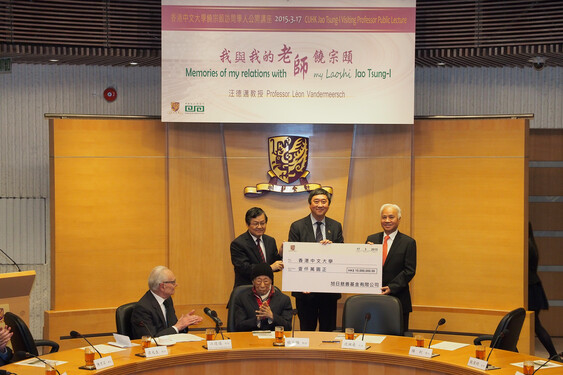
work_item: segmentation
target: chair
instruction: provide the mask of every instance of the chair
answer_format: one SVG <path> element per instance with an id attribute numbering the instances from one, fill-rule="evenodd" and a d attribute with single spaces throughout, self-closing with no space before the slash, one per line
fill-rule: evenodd
<path id="1" fill-rule="evenodd" d="M 132 314 L 137 302 L 132 302 L 119 306 L 116 310 L 116 325 L 117 333 L 123 335 L 130 337 L 132 336 L 131 318 Z"/>
<path id="2" fill-rule="evenodd" d="M 229 300 L 228 306 L 229 306 L 228 310 L 227 323 L 227 332 L 235 332 L 234 319 L 234 302 L 237 297 L 242 293 L 252 288 L 252 285 L 241 285 L 234 288 L 231 293 Z"/>
<path id="3" fill-rule="evenodd" d="M 37 347 L 50 347 L 51 349 L 48 353 L 53 353 L 59 351 L 59 344 L 50 340 L 34 340 L 28 327 L 24 321 L 17 315 L 10 312 L 6 312 L 4 318 L 5 324 L 10 327 L 13 334 L 11 341 L 14 354 L 14 361 L 20 361 L 28 357 L 21 354 L 26 353 L 30 353 L 37 356 L 39 353 Z"/>
<path id="4" fill-rule="evenodd" d="M 355 295 L 348 298 L 345 303 L 343 311 L 342 325 L 342 329 L 349 328 L 354 328 L 356 333 L 363 333 L 366 313 L 370 313 L 371 317 L 366 326 L 365 333 L 392 335 L 403 336 L 404 333 L 402 307 L 399 299 L 393 296 L 385 295 Z"/>
<path id="5" fill-rule="evenodd" d="M 482 341 L 491 341 L 491 347 L 515 352 L 519 352 L 516 347 L 526 314 L 526 310 L 523 308 L 518 308 L 512 311 L 511 311 L 504 316 L 499 323 L 493 335 L 481 335 L 474 339 L 474 345 L 481 345 Z M 505 330 L 508 330 L 503 337 L 499 338 L 499 335 Z"/>

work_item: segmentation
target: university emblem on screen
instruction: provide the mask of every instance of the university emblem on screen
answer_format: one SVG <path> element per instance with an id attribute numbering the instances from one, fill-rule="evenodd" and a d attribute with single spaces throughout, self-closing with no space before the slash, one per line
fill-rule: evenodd
<path id="1" fill-rule="evenodd" d="M 309 138 L 296 136 L 284 135 L 268 137 L 268 157 L 270 169 L 267 173 L 269 182 L 259 183 L 254 186 L 248 186 L 244 188 L 244 194 L 250 197 L 255 196 L 259 196 L 267 192 L 288 193 L 296 193 L 310 191 L 321 187 L 332 193 L 332 188 L 316 183 L 309 183 L 307 179 L 310 173 L 307 169 L 309 152 Z"/>

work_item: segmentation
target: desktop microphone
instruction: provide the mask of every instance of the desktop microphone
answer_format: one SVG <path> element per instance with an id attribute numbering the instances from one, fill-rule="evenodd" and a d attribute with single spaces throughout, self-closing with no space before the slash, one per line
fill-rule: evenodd
<path id="1" fill-rule="evenodd" d="M 443 318 L 441 318 L 437 324 L 437 325 L 434 331 L 430 341 L 428 345 L 428 348 L 430 348 L 430 346 L 436 333 L 437 333 L 438 327 L 446 323 L 446 320 Z"/>
<path id="2" fill-rule="evenodd" d="M 82 338 L 96 351 L 99 355 L 101 359 L 102 357 L 102 355 L 101 354 L 95 346 L 84 336 L 78 332 L 73 330 L 73 331 L 70 332 L 70 336 L 73 338 Z"/>
<path id="3" fill-rule="evenodd" d="M 47 365 L 56 371 L 58 375 L 61 375 L 57 368 L 52 365 L 38 356 L 28 352 L 24 351 L 19 351 L 15 353 L 18 358 L 35 358 L 41 362 Z M 7 373 L 10 374 L 12 373 Z"/>
<path id="4" fill-rule="evenodd" d="M 223 325 L 222 321 L 218 318 L 216 311 L 212 310 L 208 307 L 205 307 L 203 310 L 205 314 L 209 316 L 215 323 L 217 326 L 218 327 L 222 326 Z"/>
<path id="5" fill-rule="evenodd" d="M 292 312 L 292 333 L 291 337 L 293 338 L 294 337 L 295 327 L 295 316 L 296 316 L 298 312 L 297 309 L 293 309 Z"/>
<path id="6" fill-rule="evenodd" d="M 150 330 L 143 321 L 139 321 L 135 323 L 137 326 L 142 327 L 145 329 L 148 334 L 148 335 L 152 340 L 155 344 L 156 346 L 160 346 L 159 345 L 156 341 Z"/>
<path id="7" fill-rule="evenodd" d="M 553 359 L 557 357 L 558 356 L 563 356 L 563 352 L 559 353 L 557 353 L 551 356 L 541 365 L 536 369 L 534 371 L 532 374 L 533 375 L 541 368 L 545 366 L 549 362 Z"/>
<path id="8" fill-rule="evenodd" d="M 504 337 L 509 331 L 508 329 L 504 329 L 497 337 L 495 341 L 491 346 L 491 350 L 488 355 L 486 359 L 487 363 L 491 355 L 494 348 L 501 338 L 505 338 Z"/>
<path id="9" fill-rule="evenodd" d="M 2 252 L 12 263 L 18 270 L 20 272 L 21 272 L 21 268 L 19 266 L 6 252 L 1 249 L 0 248 L 0 252 Z"/>
<path id="10" fill-rule="evenodd" d="M 364 338 L 367 325 L 368 322 L 371 318 L 371 312 L 370 314 L 369 312 L 365 314 L 365 319 L 362 334 L 362 341 L 364 341 Z"/>

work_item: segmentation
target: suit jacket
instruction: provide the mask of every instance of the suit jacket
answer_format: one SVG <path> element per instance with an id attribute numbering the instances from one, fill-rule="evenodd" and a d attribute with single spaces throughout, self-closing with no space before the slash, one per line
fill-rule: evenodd
<path id="1" fill-rule="evenodd" d="M 410 292 L 408 283 L 411 281 L 415 274 L 416 268 L 416 241 L 412 238 L 402 233 L 398 232 L 393 242 L 383 267 L 382 284 L 390 288 L 390 294 L 397 297 L 400 301 L 403 309 L 403 313 L 412 312 L 412 306 Z M 383 244 L 383 231 L 369 236 L 365 242 L 371 242 L 375 244 Z"/>
<path id="2" fill-rule="evenodd" d="M 252 331 L 258 329 L 257 326 L 256 312 L 259 308 L 258 303 L 252 289 L 242 293 L 233 302 L 235 311 L 234 316 L 234 323 L 235 331 Z M 292 326 L 292 307 L 290 298 L 277 289 L 276 289 L 270 301 L 270 307 L 273 313 L 274 318 L 272 323 L 268 325 L 267 321 L 263 322 L 260 328 L 262 330 L 274 330 L 276 326 L 284 326 L 285 331 L 290 331 Z"/>
<path id="3" fill-rule="evenodd" d="M 13 354 L 11 349 L 9 347 L 5 347 L 6 351 L 5 353 L 0 353 L 0 366 L 6 365 L 6 364 L 10 363 Z"/>
<path id="4" fill-rule="evenodd" d="M 251 276 L 253 265 L 258 264 L 262 262 L 255 242 L 249 232 L 246 231 L 231 242 L 230 249 L 232 263 L 234 267 L 235 275 L 234 287 L 241 285 L 247 285 L 252 284 Z M 265 234 L 261 238 L 263 247 L 266 254 L 266 262 L 270 265 L 277 261 L 282 259 L 278 251 L 275 239 Z"/>
<path id="5" fill-rule="evenodd" d="M 296 221 L 291 224 L 288 237 L 288 242 L 316 242 L 315 233 L 311 219 L 311 215 L 307 215 L 306 217 Z M 343 243 L 344 241 L 342 230 L 342 225 L 338 221 L 325 217 L 325 231 L 326 239 L 331 241 L 334 243 Z M 341 293 L 321 293 L 328 298 L 341 299 Z M 302 296 L 302 292 L 292 292 L 292 296 L 299 298 Z"/>
<path id="6" fill-rule="evenodd" d="M 157 301 L 151 292 L 147 291 L 144 295 L 138 302 L 132 313 L 131 319 L 132 329 L 132 335 L 131 339 L 138 339 L 149 333 L 155 337 L 171 334 L 175 334 L 176 330 L 172 327 L 178 320 L 175 313 L 173 302 L 171 297 L 164 301 L 167 316 L 165 321 L 162 311 Z M 138 326 L 141 321 L 146 327 Z M 187 332 L 187 327 L 186 329 L 180 332 Z"/>

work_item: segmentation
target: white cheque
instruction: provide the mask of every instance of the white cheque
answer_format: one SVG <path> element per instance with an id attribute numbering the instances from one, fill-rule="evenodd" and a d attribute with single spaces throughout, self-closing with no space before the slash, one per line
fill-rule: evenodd
<path id="1" fill-rule="evenodd" d="M 293 242 L 284 242 L 283 247 L 283 291 L 347 293 L 366 294 L 380 294 L 382 283 L 382 245 L 354 244 L 347 244 L 335 243 L 324 245 L 317 243 Z"/>

